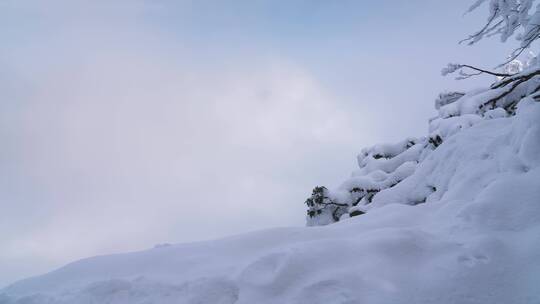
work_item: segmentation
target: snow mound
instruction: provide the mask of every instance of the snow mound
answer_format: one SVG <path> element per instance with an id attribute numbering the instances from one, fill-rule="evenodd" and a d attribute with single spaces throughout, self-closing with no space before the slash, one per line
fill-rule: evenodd
<path id="1" fill-rule="evenodd" d="M 373 197 L 366 214 L 323 227 L 284 228 L 261 231 L 214 241 L 164 246 L 139 252 L 90 258 L 73 263 L 50 273 L 18 282 L 0 291 L 0 304 L 76 304 L 210 303 L 233 304 L 274 303 L 333 304 L 458 303 L 523 304 L 540 303 L 540 114 L 540 103 L 526 97 L 520 102 L 515 116 L 491 114 L 489 119 L 463 118 L 463 129 L 449 136 L 435 149 L 425 149 L 429 139 L 412 140 L 388 146 L 378 146 L 365 150 L 359 160 L 361 169 L 352 178 L 359 189 L 355 194 L 365 200 L 368 190 L 379 190 Z M 388 186 L 399 180 L 397 184 L 382 191 L 372 186 Z M 329 192 L 323 189 L 318 199 L 328 199 Z M 459 102 L 439 103 L 442 110 Z M 437 122 L 439 131 L 447 129 Z"/>

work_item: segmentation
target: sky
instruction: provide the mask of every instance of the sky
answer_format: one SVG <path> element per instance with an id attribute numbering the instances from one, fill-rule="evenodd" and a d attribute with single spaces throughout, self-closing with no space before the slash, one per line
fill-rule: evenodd
<path id="1" fill-rule="evenodd" d="M 74 1 L 0 0 L 0 230 L 0 287 L 29 276 L 37 275 L 84 257 L 150 248 L 157 244 L 199 241 L 272 227 L 305 225 L 305 200 L 315 185 L 338 186 L 356 166 L 355 156 L 364 146 L 427 134 L 427 119 L 435 114 L 432 101 L 443 90 L 465 90 L 490 82 L 490 78 L 456 81 L 439 73 L 448 62 L 472 63 L 489 68 L 502 61 L 512 47 L 490 39 L 470 48 L 456 43 L 482 25 L 483 12 L 463 15 L 471 0 L 343 1 L 177 1 L 155 0 Z"/>

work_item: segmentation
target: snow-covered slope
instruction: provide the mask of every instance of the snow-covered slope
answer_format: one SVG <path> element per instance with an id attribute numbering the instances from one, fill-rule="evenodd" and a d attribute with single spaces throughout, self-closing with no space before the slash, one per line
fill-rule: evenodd
<path id="1" fill-rule="evenodd" d="M 325 227 L 286 228 L 261 231 L 214 241 L 166 246 L 139 252 L 90 258 L 73 263 L 51 273 L 18 282 L 0 292 L 0 303 L 55 303 L 99 304 L 186 303 L 257 304 L 272 303 L 339 304 L 452 303 L 527 304 L 540 303 L 540 103 L 526 97 L 520 102 L 516 116 L 494 118 L 477 121 L 471 126 L 446 138 L 442 144 L 428 154 L 405 179 L 375 196 L 367 213 Z M 409 204 L 425 198 L 422 204 Z"/>

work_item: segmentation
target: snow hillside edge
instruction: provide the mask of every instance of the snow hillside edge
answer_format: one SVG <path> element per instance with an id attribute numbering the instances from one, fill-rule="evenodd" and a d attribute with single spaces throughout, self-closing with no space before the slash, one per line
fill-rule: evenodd
<path id="1" fill-rule="evenodd" d="M 510 113 L 500 107 L 474 113 L 470 103 L 477 103 L 489 90 L 464 93 L 452 101 L 438 101 L 440 117 L 430 122 L 430 136 L 418 139 L 409 139 L 394 145 L 379 145 L 363 151 L 359 158 L 360 169 L 340 189 L 323 191 L 341 199 L 358 201 L 357 205 L 348 207 L 338 223 L 322 227 L 284 228 L 261 231 L 214 241 L 164 246 L 140 252 L 96 257 L 77 261 L 50 273 L 18 282 L 0 291 L 0 304 L 79 304 L 102 303 L 120 304 L 217 303 L 225 304 L 280 303 L 328 304 L 461 303 L 521 304 L 540 303 L 540 176 L 540 103 L 530 96 L 519 100 Z M 368 199 L 367 192 L 342 190 L 362 186 L 365 191 L 371 186 L 381 187 Z M 348 219 L 351 207 L 366 213 Z"/>

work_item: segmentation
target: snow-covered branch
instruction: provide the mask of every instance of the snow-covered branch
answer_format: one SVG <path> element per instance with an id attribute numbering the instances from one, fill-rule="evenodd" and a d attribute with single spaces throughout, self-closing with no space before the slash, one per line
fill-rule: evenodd
<path id="1" fill-rule="evenodd" d="M 515 35 L 517 40 L 520 41 L 519 47 L 514 50 L 506 61 L 502 63 L 499 67 L 503 66 L 519 57 L 524 51 L 530 47 L 532 43 L 540 37 L 540 13 L 538 5 L 532 10 L 533 4 L 538 3 L 538 0 L 489 0 L 489 13 L 487 20 L 483 27 L 475 33 L 464 39 L 460 43 L 466 42 L 471 46 L 484 38 L 499 35 L 502 42 Z M 476 0 L 467 11 L 467 13 L 474 11 L 488 1 L 488 0 Z"/>
<path id="2" fill-rule="evenodd" d="M 444 76 L 451 74 L 458 71 L 460 76 L 456 79 L 463 79 L 478 75 L 484 73 L 498 77 L 509 77 L 514 75 L 512 74 L 504 73 L 500 73 L 487 70 L 475 67 L 470 65 L 464 64 L 449 63 L 446 67 L 441 70 L 441 74 Z M 478 73 L 467 73 L 462 69 L 467 68 L 475 71 Z"/>

